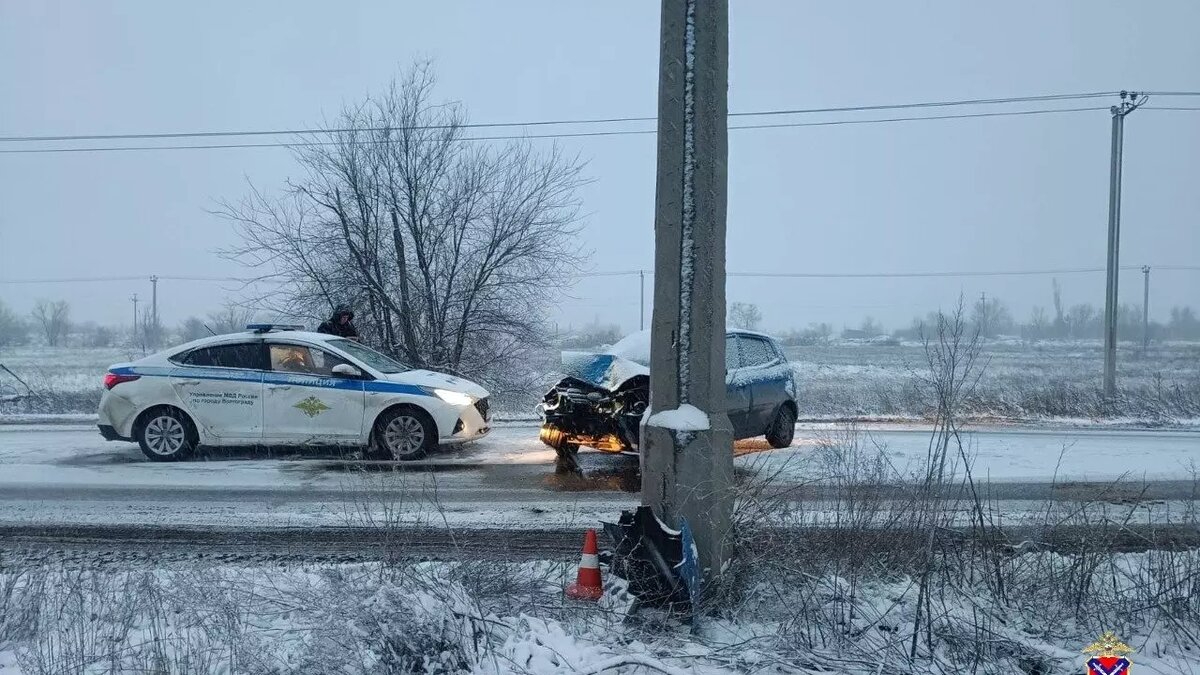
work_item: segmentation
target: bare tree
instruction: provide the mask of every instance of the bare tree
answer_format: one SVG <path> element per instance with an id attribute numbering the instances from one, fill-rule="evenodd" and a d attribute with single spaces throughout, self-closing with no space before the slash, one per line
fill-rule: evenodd
<path id="1" fill-rule="evenodd" d="M 615 324 L 604 324 L 596 321 L 582 327 L 578 330 L 573 330 L 561 340 L 561 346 L 565 349 L 581 349 L 594 348 L 613 344 L 622 338 L 620 327 Z"/>
<path id="2" fill-rule="evenodd" d="M 110 347 L 116 344 L 118 340 L 118 331 L 108 326 L 99 325 L 94 323 L 89 323 L 84 325 L 75 327 L 76 333 L 81 334 L 81 344 L 86 347 L 93 348 L 101 348 Z"/>
<path id="3" fill-rule="evenodd" d="M 150 312 L 146 312 L 141 316 L 139 321 L 140 325 L 139 335 L 142 349 L 156 349 L 162 345 L 164 338 L 165 331 L 157 316 L 154 315 Z"/>
<path id="4" fill-rule="evenodd" d="M 1067 336 L 1068 330 L 1068 326 L 1065 314 L 1061 290 L 1061 286 L 1055 277 L 1052 281 L 1052 294 L 1055 313 L 1054 324 L 1053 323 L 1055 337 L 1061 338 Z"/>
<path id="5" fill-rule="evenodd" d="M 69 327 L 69 304 L 65 301 L 50 302 L 45 300 L 38 300 L 32 313 L 32 317 L 36 324 L 40 326 L 48 346 L 54 347 L 59 345 L 64 339 Z"/>
<path id="6" fill-rule="evenodd" d="M 932 396 L 934 429 L 928 447 L 923 480 L 918 488 L 917 497 L 928 506 L 923 511 L 920 526 L 925 532 L 925 547 L 918 577 L 918 594 L 908 657 L 915 660 L 921 631 L 925 631 L 927 651 L 933 653 L 934 618 L 931 599 L 931 582 L 935 567 L 935 534 L 950 525 L 948 514 L 956 509 L 945 509 L 948 488 L 960 468 L 965 472 L 966 486 L 973 502 L 971 512 L 972 523 L 982 531 L 987 531 L 986 511 L 982 496 L 978 493 L 960 427 L 961 407 L 974 390 L 987 364 L 981 357 L 980 323 L 968 324 L 962 296 L 951 314 L 938 312 L 932 325 L 921 327 L 927 370 L 920 378 L 922 388 Z M 993 568 L 996 596 L 1005 599 L 1003 580 L 998 565 Z M 995 548 L 994 542 L 988 540 L 989 547 Z"/>
<path id="7" fill-rule="evenodd" d="M 752 303 L 734 302 L 729 305 L 729 320 L 732 325 L 736 327 L 748 330 L 756 330 L 761 322 L 762 318 L 762 314 L 757 305 Z"/>
<path id="8" fill-rule="evenodd" d="M 209 313 L 207 327 L 214 333 L 219 335 L 244 331 L 247 325 L 253 321 L 254 313 L 238 304 L 233 302 L 227 302 L 220 311 Z M 204 334 L 208 334 L 207 329 Z"/>
<path id="9" fill-rule="evenodd" d="M 1030 320 L 1028 326 L 1028 337 L 1035 339 L 1042 339 L 1046 337 L 1051 324 L 1045 308 L 1041 306 L 1035 306 L 1032 310 Z"/>
<path id="10" fill-rule="evenodd" d="M 0 301 L 0 347 L 25 344 L 28 339 L 28 325 L 14 312 Z"/>
<path id="11" fill-rule="evenodd" d="M 289 315 L 323 319 L 335 305 L 351 305 L 356 311 L 356 325 L 367 340 L 414 365 L 487 375 L 521 364 L 529 346 L 541 342 L 543 314 L 583 255 L 576 239 L 581 206 L 575 192 L 584 182 L 580 161 L 567 158 L 556 148 L 536 153 L 527 142 L 499 146 L 467 142 L 461 105 L 433 102 L 434 76 L 428 64 L 418 64 L 379 95 L 349 107 L 330 125 L 323 144 L 298 150 L 295 157 L 307 173 L 277 200 L 254 188 L 240 204 L 223 204 L 219 213 L 235 223 L 244 243 L 226 255 L 262 270 L 262 278 L 284 283 L 260 302 L 268 308 Z"/>
<path id="12" fill-rule="evenodd" d="M 1013 326 L 1013 321 L 1009 311 L 1002 301 L 997 298 L 982 298 L 974 303 L 971 320 L 978 330 L 981 337 L 991 337 L 1009 332 Z"/>
<path id="13" fill-rule="evenodd" d="M 875 337 L 884 334 L 884 330 L 882 324 L 870 316 L 866 316 L 862 322 L 859 329 L 864 336 L 869 337 Z"/>
<path id="14" fill-rule="evenodd" d="M 176 331 L 178 338 L 183 342 L 187 342 L 205 337 L 211 335 L 208 328 L 203 320 L 198 317 L 193 316 L 185 319 L 178 327 Z"/>
<path id="15" fill-rule="evenodd" d="M 1066 320 L 1069 336 L 1075 338 L 1093 337 L 1099 334 L 1100 328 L 1100 314 L 1096 308 L 1090 304 L 1083 303 L 1071 306 L 1066 315 Z"/>

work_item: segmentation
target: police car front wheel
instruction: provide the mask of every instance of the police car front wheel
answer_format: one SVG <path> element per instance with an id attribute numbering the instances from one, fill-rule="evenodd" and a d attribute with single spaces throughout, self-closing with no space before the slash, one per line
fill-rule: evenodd
<path id="1" fill-rule="evenodd" d="M 197 436 L 193 425 L 185 414 L 175 409 L 165 407 L 148 411 L 142 415 L 137 426 L 136 438 L 143 453 L 152 461 L 175 461 L 185 459 L 194 452 L 197 444 Z"/>
<path id="2" fill-rule="evenodd" d="M 378 419 L 374 432 L 375 453 L 382 459 L 408 461 L 421 458 L 436 446 L 438 441 L 436 430 L 432 421 L 424 411 L 411 407 L 399 407 L 386 412 Z"/>

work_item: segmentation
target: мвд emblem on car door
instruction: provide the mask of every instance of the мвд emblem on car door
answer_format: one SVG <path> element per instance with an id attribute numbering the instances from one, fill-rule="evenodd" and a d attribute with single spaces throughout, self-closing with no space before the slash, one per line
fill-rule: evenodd
<path id="1" fill-rule="evenodd" d="M 298 409 L 311 418 L 317 416 L 323 412 L 332 409 L 314 396 L 310 396 L 293 405 Z"/>

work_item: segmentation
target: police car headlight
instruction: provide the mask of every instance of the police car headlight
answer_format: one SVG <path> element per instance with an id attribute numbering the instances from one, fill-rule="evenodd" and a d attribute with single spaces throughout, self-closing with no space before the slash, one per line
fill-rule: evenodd
<path id="1" fill-rule="evenodd" d="M 469 405 L 473 403 L 473 398 L 469 395 L 464 393 L 441 389 L 433 389 L 435 395 L 447 403 L 452 405 L 461 406 Z"/>

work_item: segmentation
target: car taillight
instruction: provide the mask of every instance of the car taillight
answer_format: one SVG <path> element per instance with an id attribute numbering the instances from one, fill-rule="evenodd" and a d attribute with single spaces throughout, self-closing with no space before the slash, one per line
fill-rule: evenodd
<path id="1" fill-rule="evenodd" d="M 140 375 L 124 374 L 120 374 L 112 372 L 106 373 L 103 381 L 105 388 L 110 390 L 114 387 L 119 384 L 136 380 L 140 378 Z"/>

